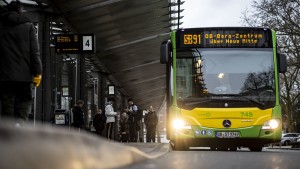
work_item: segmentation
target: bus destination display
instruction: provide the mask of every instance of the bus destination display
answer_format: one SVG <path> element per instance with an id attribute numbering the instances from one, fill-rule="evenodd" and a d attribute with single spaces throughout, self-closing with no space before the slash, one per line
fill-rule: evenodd
<path id="1" fill-rule="evenodd" d="M 191 29 L 179 30 L 177 36 L 179 39 L 178 44 L 180 48 L 227 48 L 231 47 L 238 48 L 271 48 L 272 46 L 271 35 L 271 31 L 268 29 L 257 29 L 235 28 L 227 28 L 209 29 L 201 28 L 199 29 Z"/>

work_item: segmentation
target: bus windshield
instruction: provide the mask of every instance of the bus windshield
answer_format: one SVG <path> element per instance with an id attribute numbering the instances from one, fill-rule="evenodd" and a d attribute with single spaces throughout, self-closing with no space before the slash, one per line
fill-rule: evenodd
<path id="1" fill-rule="evenodd" d="M 184 105 L 193 105 L 189 108 L 198 107 L 227 107 L 257 107 L 265 109 L 275 105 L 275 86 L 273 53 L 272 49 L 251 49 L 245 48 L 241 49 L 206 49 L 197 48 L 181 51 L 177 51 L 176 71 L 177 89 L 177 98 Z"/>

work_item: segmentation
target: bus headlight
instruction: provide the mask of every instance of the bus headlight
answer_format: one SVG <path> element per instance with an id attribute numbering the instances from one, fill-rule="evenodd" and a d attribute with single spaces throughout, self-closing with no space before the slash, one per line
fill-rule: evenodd
<path id="1" fill-rule="evenodd" d="M 180 119 L 175 119 L 173 122 L 173 128 L 177 130 L 180 129 L 192 129 L 191 126 L 187 124 L 184 120 Z"/>
<path id="2" fill-rule="evenodd" d="M 275 119 L 271 119 L 271 120 L 266 121 L 262 127 L 262 129 L 275 129 L 279 127 L 279 121 Z"/>

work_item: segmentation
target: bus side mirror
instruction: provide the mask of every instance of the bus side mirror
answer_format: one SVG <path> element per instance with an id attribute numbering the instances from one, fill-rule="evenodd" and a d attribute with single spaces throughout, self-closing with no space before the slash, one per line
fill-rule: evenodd
<path id="1" fill-rule="evenodd" d="M 160 47 L 160 62 L 161 64 L 165 64 L 169 62 L 171 47 L 171 41 L 169 40 L 165 41 L 163 41 Z"/>
<path id="2" fill-rule="evenodd" d="M 278 53 L 277 56 L 279 56 L 278 60 L 279 68 L 279 73 L 285 73 L 287 70 L 287 56 L 286 55 L 282 53 Z"/>

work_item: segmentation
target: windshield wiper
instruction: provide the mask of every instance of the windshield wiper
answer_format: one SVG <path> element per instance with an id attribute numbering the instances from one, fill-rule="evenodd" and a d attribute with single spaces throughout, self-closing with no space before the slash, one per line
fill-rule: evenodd
<path id="1" fill-rule="evenodd" d="M 177 100 L 178 104 L 191 105 L 199 104 L 208 102 L 212 101 L 207 99 L 201 98 L 202 99 L 196 98 L 190 98 L 188 99 L 179 99 Z"/>
<path id="2" fill-rule="evenodd" d="M 184 104 L 188 106 L 202 103 L 210 102 L 212 100 L 202 100 L 204 101 L 199 101 L 187 102 Z"/>
<path id="3" fill-rule="evenodd" d="M 228 99 L 228 98 L 232 99 L 233 98 L 239 98 L 246 99 L 246 100 L 251 102 L 255 104 L 255 106 L 256 104 L 258 108 L 264 110 L 266 106 L 264 103 L 260 102 L 257 100 L 253 99 L 249 97 L 238 94 L 215 94 L 209 93 L 208 96 L 215 96 Z"/>
<path id="4" fill-rule="evenodd" d="M 246 99 L 251 102 L 257 105 L 259 105 L 258 108 L 263 110 L 266 109 L 266 105 L 263 103 L 251 98 L 247 97 L 248 96 L 236 95 L 239 97 Z"/>

